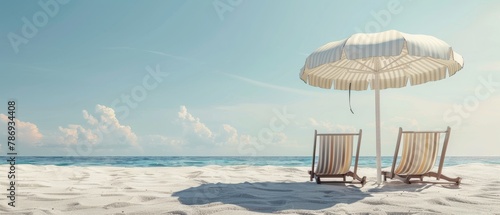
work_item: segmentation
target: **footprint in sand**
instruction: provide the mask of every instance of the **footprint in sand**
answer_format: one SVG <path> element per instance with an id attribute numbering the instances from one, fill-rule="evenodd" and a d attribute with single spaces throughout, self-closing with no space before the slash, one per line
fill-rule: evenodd
<path id="1" fill-rule="evenodd" d="M 187 215 L 187 213 L 183 211 L 169 211 L 171 212 L 167 212 L 167 214 L 176 215 Z"/>
<path id="2" fill-rule="evenodd" d="M 202 174 L 204 172 L 199 171 L 195 171 L 188 174 L 190 175 L 187 175 L 187 178 L 191 178 L 189 179 L 195 178 Z"/>

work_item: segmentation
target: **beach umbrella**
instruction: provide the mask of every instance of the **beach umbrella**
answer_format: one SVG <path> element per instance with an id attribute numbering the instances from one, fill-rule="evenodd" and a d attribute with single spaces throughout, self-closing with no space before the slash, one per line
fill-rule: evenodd
<path id="1" fill-rule="evenodd" d="M 370 88 L 375 92 L 376 149 L 377 177 L 377 183 L 381 184 L 380 107 L 380 89 L 405 87 L 409 82 L 412 86 L 432 81 L 440 80 L 453 75 L 462 68 L 464 64 L 462 56 L 457 53 L 445 42 L 432 36 L 409 34 L 393 30 L 377 33 L 361 33 L 355 34 L 346 39 L 328 43 L 320 47 L 306 58 L 304 67 L 300 70 L 300 78 L 306 83 L 313 86 L 327 89 L 346 90 L 366 90 Z"/>

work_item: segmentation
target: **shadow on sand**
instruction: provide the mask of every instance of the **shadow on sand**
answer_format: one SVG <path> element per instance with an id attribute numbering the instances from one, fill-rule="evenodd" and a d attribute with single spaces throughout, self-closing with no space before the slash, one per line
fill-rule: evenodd
<path id="1" fill-rule="evenodd" d="M 201 205 L 219 202 L 226 204 L 231 204 L 240 206 L 252 211 L 259 212 L 275 212 L 285 210 L 319 210 L 332 207 L 340 203 L 349 204 L 371 196 L 369 193 L 362 192 L 359 185 L 329 184 L 323 184 L 319 185 L 313 182 L 266 182 L 250 183 L 249 182 L 234 184 L 216 183 L 204 184 L 173 193 L 183 205 Z"/>

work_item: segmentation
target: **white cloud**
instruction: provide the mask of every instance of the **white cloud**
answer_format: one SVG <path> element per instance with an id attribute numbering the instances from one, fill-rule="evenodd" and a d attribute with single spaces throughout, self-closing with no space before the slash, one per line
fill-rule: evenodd
<path id="1" fill-rule="evenodd" d="M 87 129 L 80 125 L 68 125 L 68 128 L 60 127 L 59 126 L 59 130 L 61 134 L 59 137 L 59 142 L 65 144 L 76 144 L 80 142 L 83 142 L 93 144 L 97 144 L 102 138 L 95 134 L 96 132 L 97 131 L 92 131 L 92 129 Z"/>
<path id="2" fill-rule="evenodd" d="M 211 129 L 205 124 L 201 122 L 200 118 L 194 116 L 189 112 L 185 106 L 181 106 L 178 113 L 178 117 L 183 125 L 187 131 L 184 137 L 188 142 L 192 141 L 208 143 L 218 145 L 220 146 L 225 145 L 230 145 L 245 144 L 249 143 L 252 137 L 249 135 L 243 134 L 239 134 L 238 130 L 234 127 L 228 124 L 222 124 L 219 130 L 215 132 Z M 192 138 L 193 133 L 197 138 Z"/>
<path id="3" fill-rule="evenodd" d="M 140 142 L 146 144 L 169 146 L 179 147 L 185 143 L 182 139 L 171 137 L 160 135 L 149 135 L 141 137 L 140 138 Z"/>
<path id="4" fill-rule="evenodd" d="M 223 124 L 223 130 L 225 131 L 224 133 L 226 137 L 225 140 L 225 142 L 232 144 L 235 144 L 239 142 L 238 136 L 238 132 L 237 132 L 236 128 L 232 127 L 232 126 L 227 124 Z"/>
<path id="5" fill-rule="evenodd" d="M 256 86 L 262 87 L 270 89 L 277 90 L 289 93 L 295 93 L 307 96 L 319 96 L 323 94 L 310 91 L 301 90 L 272 84 L 267 83 L 259 81 L 236 75 L 225 73 L 221 73 L 228 76 Z"/>
<path id="6" fill-rule="evenodd" d="M 274 137 L 273 142 L 278 144 L 282 144 L 287 143 L 288 139 L 287 135 L 285 133 L 281 132 L 276 132 L 278 133 L 274 133 Z"/>
<path id="7" fill-rule="evenodd" d="M 34 123 L 21 121 L 16 118 L 14 119 L 16 131 L 16 134 L 17 140 L 22 141 L 22 143 L 34 144 L 35 145 L 40 143 L 43 137 L 38 128 Z M 6 122 L 10 122 L 7 115 L 1 114 L 0 115 L 0 121 L 2 121 L 2 127 L 8 123 Z M 6 131 L 6 129 L 2 129 L 2 131 Z"/>
<path id="8" fill-rule="evenodd" d="M 86 119 L 89 124 L 92 125 L 97 125 L 98 123 L 98 121 L 85 110 L 83 110 L 83 115 L 84 119 Z"/>
<path id="9" fill-rule="evenodd" d="M 218 145 L 230 145 L 243 144 L 247 144 L 251 141 L 251 137 L 250 135 L 242 134 L 238 134 L 238 133 L 237 129 L 232 126 L 227 124 L 223 124 L 222 127 L 221 131 L 217 134 L 215 141 Z"/>
<path id="10" fill-rule="evenodd" d="M 234 126 L 227 123 L 224 123 L 211 127 L 206 124 L 199 118 L 190 113 L 185 106 L 180 106 L 180 110 L 178 113 L 178 118 L 185 130 L 183 138 L 189 143 L 199 145 L 211 145 L 224 146 L 239 147 L 243 144 L 249 144 L 253 142 L 271 144 L 282 144 L 287 143 L 288 137 L 286 134 L 280 131 L 276 131 L 269 129 L 264 129 L 259 130 L 253 135 L 242 133 Z M 218 108 L 227 110 L 226 107 Z M 232 107 L 228 107 L 228 109 L 232 109 Z"/>
<path id="11" fill-rule="evenodd" d="M 123 139 L 127 143 L 132 145 L 136 145 L 137 141 L 137 136 L 132 130 L 130 126 L 121 125 L 119 121 L 116 117 L 115 113 L 113 109 L 102 105 L 96 105 L 96 113 L 100 115 L 99 127 L 103 133 L 108 134 L 112 134 L 112 136 L 117 137 Z"/>
<path id="12" fill-rule="evenodd" d="M 352 126 L 337 124 L 335 124 L 329 121 L 322 121 L 311 117 L 307 120 L 309 121 L 309 125 L 311 126 L 320 132 L 328 132 L 341 133 L 345 133 L 356 132 L 357 130 Z"/>
<path id="13" fill-rule="evenodd" d="M 130 126 L 122 125 L 116 117 L 113 109 L 105 106 L 97 104 L 94 112 L 97 114 L 97 118 L 89 114 L 87 110 L 83 110 L 83 118 L 87 121 L 87 125 L 69 125 L 66 127 L 59 127 L 60 134 L 58 140 L 59 138 L 60 143 L 67 144 L 88 143 L 96 145 L 128 145 L 137 146 L 137 136 L 132 130 Z"/>
<path id="14" fill-rule="evenodd" d="M 178 111 L 178 116 L 184 126 L 190 129 L 197 135 L 200 137 L 209 139 L 213 139 L 214 135 L 213 133 L 204 123 L 200 122 L 200 119 L 193 116 L 192 114 L 188 113 L 186 106 L 182 106 L 181 105 L 179 113 Z"/>

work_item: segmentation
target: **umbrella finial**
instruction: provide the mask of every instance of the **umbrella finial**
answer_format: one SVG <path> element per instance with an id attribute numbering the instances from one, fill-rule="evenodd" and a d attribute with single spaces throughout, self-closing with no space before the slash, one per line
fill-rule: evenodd
<path id="1" fill-rule="evenodd" d="M 351 113 L 354 114 L 354 113 L 351 106 L 351 83 L 349 83 L 349 105 Z"/>

